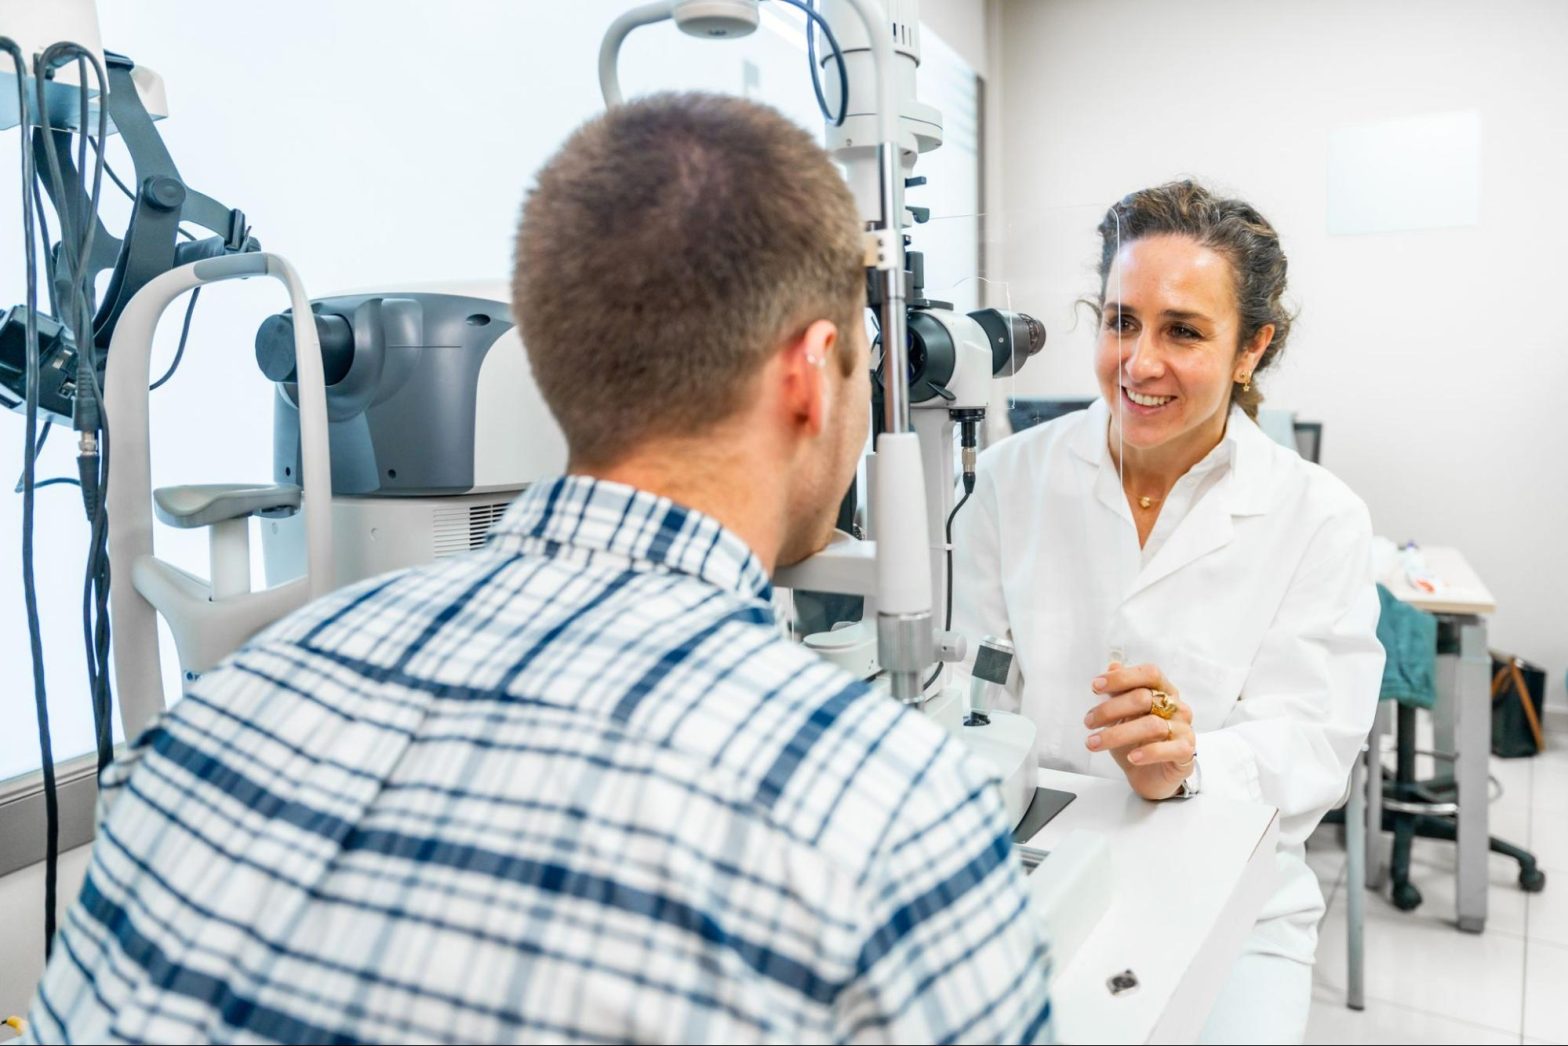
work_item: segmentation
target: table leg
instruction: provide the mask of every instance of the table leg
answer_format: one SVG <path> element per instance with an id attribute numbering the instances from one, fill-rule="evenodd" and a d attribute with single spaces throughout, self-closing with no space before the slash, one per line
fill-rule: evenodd
<path id="1" fill-rule="evenodd" d="M 1467 617 L 1461 623 L 1459 661 L 1456 670 L 1453 700 L 1457 755 L 1455 773 L 1458 791 L 1457 864 L 1457 915 L 1460 930 L 1478 933 L 1484 931 L 1487 913 L 1489 848 L 1489 771 L 1491 711 L 1490 688 L 1490 661 L 1485 618 Z"/>
<path id="2" fill-rule="evenodd" d="M 1382 830 L 1382 804 L 1383 782 L 1381 749 L 1383 736 L 1387 728 L 1387 719 L 1393 708 L 1393 702 L 1380 702 L 1367 742 L 1367 763 L 1368 769 L 1365 817 L 1364 848 L 1365 888 L 1378 891 L 1383 887 L 1386 864 L 1384 859 L 1385 839 Z"/>
<path id="3" fill-rule="evenodd" d="M 1348 800 L 1345 813 L 1347 860 L 1348 864 L 1345 881 L 1347 894 L 1347 1005 L 1351 1010 L 1364 1010 L 1364 926 L 1365 922 L 1366 874 L 1363 864 L 1367 850 L 1366 839 L 1368 765 L 1371 760 L 1371 749 L 1363 751 L 1353 764 Z"/>
<path id="4" fill-rule="evenodd" d="M 1448 759 L 1434 758 L 1431 774 L 1439 777 L 1458 774 L 1451 759 L 1458 750 L 1456 737 L 1459 697 L 1463 692 L 1458 673 L 1460 656 L 1445 654 L 1436 658 L 1436 683 L 1439 699 L 1432 711 L 1433 750 L 1440 755 L 1448 755 Z M 1427 776 L 1420 772 L 1421 765 L 1418 761 L 1418 774 Z"/>

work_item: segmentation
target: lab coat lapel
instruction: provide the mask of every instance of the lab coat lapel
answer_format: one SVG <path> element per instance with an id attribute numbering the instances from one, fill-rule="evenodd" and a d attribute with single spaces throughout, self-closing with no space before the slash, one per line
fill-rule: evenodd
<path id="1" fill-rule="evenodd" d="M 1103 400 L 1096 401 L 1087 408 L 1080 422 L 1070 436 L 1070 445 L 1081 462 L 1080 467 L 1090 475 L 1096 500 L 1116 518 L 1131 526 L 1133 521 L 1115 469 L 1111 466 L 1107 444 L 1107 430 L 1109 411 Z"/>
<path id="2" fill-rule="evenodd" d="M 1233 472 L 1224 477 L 1193 507 L 1149 563 L 1139 574 L 1129 598 L 1200 558 L 1225 546 L 1231 541 L 1234 531 L 1232 516 L 1235 476 Z"/>
<path id="3" fill-rule="evenodd" d="M 1270 467 L 1270 455 L 1277 452 L 1271 440 L 1237 407 L 1232 410 L 1226 437 L 1232 441 L 1232 457 L 1228 473 L 1197 503 L 1136 580 L 1128 598 L 1153 585 L 1200 558 L 1224 547 L 1233 539 L 1235 517 L 1261 514 L 1269 511 L 1278 493 L 1278 485 Z"/>
<path id="4" fill-rule="evenodd" d="M 1233 408 L 1227 437 L 1235 439 L 1229 471 L 1193 508 L 1149 564 L 1139 571 L 1123 602 L 1197 560 L 1229 544 L 1234 534 L 1233 516 L 1265 512 L 1270 495 L 1266 475 L 1268 439 L 1239 408 Z M 1119 549 L 1124 534 L 1134 557 L 1138 556 L 1132 516 L 1115 469 L 1111 466 L 1105 440 L 1110 410 L 1103 400 L 1096 400 L 1071 436 L 1071 445 L 1084 468 L 1098 471 L 1093 480 L 1095 499 L 1122 524 L 1104 531 L 1116 537 L 1101 552 L 1109 556 Z"/>

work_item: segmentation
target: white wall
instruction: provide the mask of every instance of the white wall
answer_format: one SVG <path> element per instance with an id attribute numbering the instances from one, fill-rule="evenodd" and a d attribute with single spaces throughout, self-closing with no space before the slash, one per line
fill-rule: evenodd
<path id="1" fill-rule="evenodd" d="M 25 1015 L 44 966 L 44 865 L 38 863 L 0 877 L 0 913 L 4 917 L 6 929 L 0 948 L 0 1019 L 13 1015 Z M 60 854 L 57 877 L 57 926 L 63 926 L 66 914 L 76 899 L 86 872 L 90 851 L 90 846 L 80 846 Z"/>
<path id="2" fill-rule="evenodd" d="M 1108 205 L 1128 191 L 1188 174 L 1254 202 L 1282 232 L 1301 316 L 1280 368 L 1262 382 L 1270 403 L 1324 422 L 1324 462 L 1366 498 L 1382 535 L 1461 548 L 1498 598 L 1492 645 L 1532 658 L 1551 669 L 1551 700 L 1561 702 L 1568 657 L 1568 556 L 1562 551 L 1568 519 L 1568 417 L 1557 404 L 1568 384 L 1568 338 L 1561 315 L 1568 222 L 1568 5 L 1546 0 L 1487 5 L 1450 0 L 1278 0 L 1266 4 L 1232 0 L 1001 0 L 993 31 L 992 80 L 1002 80 L 999 153 L 1006 232 L 992 248 L 993 265 L 1011 278 L 1013 302 L 1040 315 L 1051 329 L 1049 355 L 1019 376 L 1020 395 L 1090 394 L 1091 321 L 1072 327 L 1071 300 L 1093 288 L 1094 227 Z M 1329 134 L 1337 127 L 1475 107 L 1482 120 L 1480 223 L 1462 228 L 1341 237 L 1326 232 L 1326 165 Z"/>
<path id="3" fill-rule="evenodd" d="M 921 24 L 933 30 L 981 77 L 990 77 L 987 13 L 990 0 L 919 0 L 919 11 Z"/>

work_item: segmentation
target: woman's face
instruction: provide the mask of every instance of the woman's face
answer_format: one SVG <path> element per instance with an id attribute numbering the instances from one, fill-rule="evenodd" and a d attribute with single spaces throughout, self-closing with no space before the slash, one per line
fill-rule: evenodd
<path id="1" fill-rule="evenodd" d="M 1095 366 L 1102 394 L 1113 409 L 1113 438 L 1120 417 L 1124 444 L 1141 452 L 1201 443 L 1204 450 L 1218 441 L 1224 430 L 1233 380 L 1249 373 L 1274 331 L 1265 326 L 1248 353 L 1238 355 L 1239 320 L 1231 264 L 1225 256 L 1184 236 L 1160 235 L 1140 239 L 1124 245 L 1114 259 L 1107 281 Z"/>

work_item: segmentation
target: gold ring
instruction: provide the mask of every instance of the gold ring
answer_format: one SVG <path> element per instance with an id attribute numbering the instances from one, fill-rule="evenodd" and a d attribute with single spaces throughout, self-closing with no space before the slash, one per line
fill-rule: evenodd
<path id="1" fill-rule="evenodd" d="M 1174 739 L 1174 724 L 1172 720 L 1166 718 L 1167 731 L 1168 729 L 1167 741 L 1170 741 Z"/>
<path id="2" fill-rule="evenodd" d="M 1179 710 L 1179 705 L 1169 694 L 1162 690 L 1154 689 L 1151 693 L 1151 704 L 1150 713 L 1167 721 L 1173 718 Z"/>

